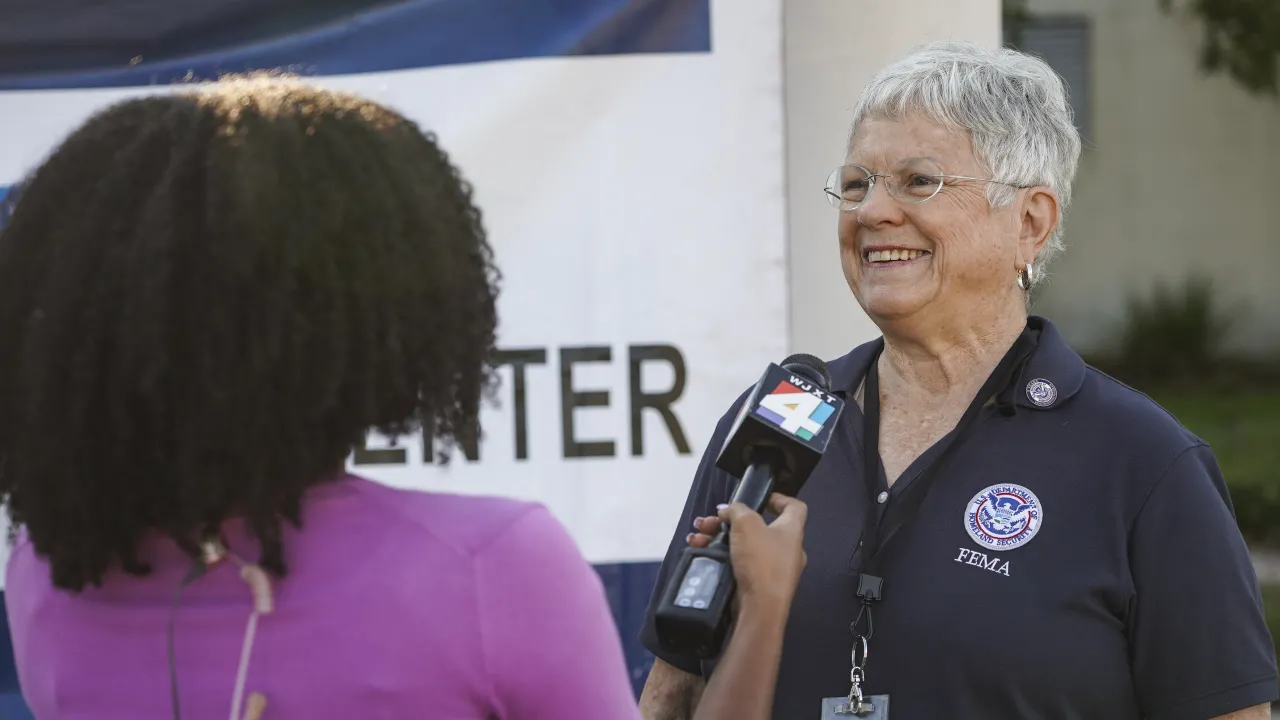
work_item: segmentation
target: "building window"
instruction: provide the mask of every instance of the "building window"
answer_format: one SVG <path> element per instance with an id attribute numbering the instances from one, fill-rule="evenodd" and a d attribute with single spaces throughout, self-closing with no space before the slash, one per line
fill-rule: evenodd
<path id="1" fill-rule="evenodd" d="M 1093 138 L 1092 89 L 1090 65 L 1091 28 L 1089 18 L 1078 15 L 1033 15 L 1023 24 L 1018 42 L 1006 32 L 1005 42 L 1010 46 L 1041 58 L 1062 77 L 1067 86 L 1068 100 L 1073 110 L 1075 122 L 1086 145 L 1090 144 Z"/>

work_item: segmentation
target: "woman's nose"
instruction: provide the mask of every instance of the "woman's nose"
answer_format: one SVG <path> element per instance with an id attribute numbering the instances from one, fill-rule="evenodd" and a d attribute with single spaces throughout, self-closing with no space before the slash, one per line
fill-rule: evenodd
<path id="1" fill-rule="evenodd" d="M 859 224 L 866 228 L 874 228 L 879 225 L 888 224 L 895 224 L 901 221 L 902 209 L 900 205 L 891 195 L 883 179 L 878 178 L 870 187 L 865 199 L 854 212 Z"/>

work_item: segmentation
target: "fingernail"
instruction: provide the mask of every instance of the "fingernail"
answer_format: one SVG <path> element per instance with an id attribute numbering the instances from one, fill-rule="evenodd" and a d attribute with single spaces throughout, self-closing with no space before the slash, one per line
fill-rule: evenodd
<path id="1" fill-rule="evenodd" d="M 700 529 L 699 526 L 701 522 L 701 518 L 699 517 L 700 518 L 695 518 L 692 523 L 693 528 L 696 530 Z"/>
<path id="2" fill-rule="evenodd" d="M 686 535 L 686 543 L 688 543 L 692 541 L 692 539 L 696 536 L 692 533 L 690 533 Z"/>
<path id="3" fill-rule="evenodd" d="M 718 504 L 716 507 L 717 511 L 722 510 L 728 507 L 728 504 Z"/>

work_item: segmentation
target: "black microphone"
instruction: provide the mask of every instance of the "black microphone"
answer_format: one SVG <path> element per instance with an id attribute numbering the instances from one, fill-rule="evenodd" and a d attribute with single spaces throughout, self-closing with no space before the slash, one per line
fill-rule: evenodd
<path id="1" fill-rule="evenodd" d="M 796 496 L 825 451 L 833 429 L 845 403 L 830 393 L 831 377 L 824 363 L 814 356 L 797 354 L 769 367 L 742 404 L 718 456 L 715 466 L 740 479 L 731 499 L 760 513 L 772 492 Z M 730 617 L 729 609 L 736 586 L 730 560 L 729 529 L 723 526 L 707 548 L 686 547 L 663 592 L 653 618 L 659 643 L 665 651 L 704 659 L 718 657 L 728 632 Z"/>

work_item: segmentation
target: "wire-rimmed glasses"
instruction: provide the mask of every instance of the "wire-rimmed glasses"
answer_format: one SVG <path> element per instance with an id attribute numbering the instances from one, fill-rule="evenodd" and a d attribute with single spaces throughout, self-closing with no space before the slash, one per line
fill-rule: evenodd
<path id="1" fill-rule="evenodd" d="M 922 203 L 934 197 L 943 187 L 946 179 L 964 180 L 979 182 L 992 182 L 1013 187 L 1017 186 L 992 179 L 945 174 L 937 164 L 927 158 L 912 158 L 900 162 L 887 173 L 873 173 L 859 165 L 846 165 L 836 168 L 828 177 L 824 191 L 831 205 L 843 211 L 854 211 L 867 200 L 878 181 L 882 181 L 891 197 L 905 203 Z"/>

